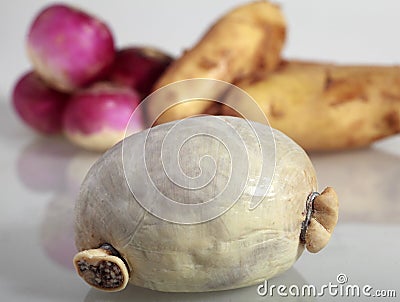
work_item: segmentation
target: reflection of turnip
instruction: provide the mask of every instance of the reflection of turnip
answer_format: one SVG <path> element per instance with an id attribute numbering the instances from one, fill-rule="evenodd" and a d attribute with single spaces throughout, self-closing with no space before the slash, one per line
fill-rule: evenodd
<path id="1" fill-rule="evenodd" d="M 268 286 L 276 286 L 275 288 L 269 290 L 265 297 L 260 295 L 264 294 L 265 289 L 259 286 L 265 285 L 265 282 L 262 282 L 258 285 L 238 289 L 215 292 L 193 293 L 168 293 L 155 291 L 134 286 L 128 286 L 125 291 L 118 292 L 111 296 L 109 294 L 94 290 L 89 291 L 84 301 L 87 302 L 97 302 L 101 301 L 116 302 L 179 302 L 260 302 L 264 301 L 273 302 L 279 301 L 287 302 L 316 301 L 316 299 L 310 296 L 303 297 L 290 295 L 289 288 L 295 286 L 300 289 L 305 285 L 309 284 L 299 272 L 292 268 L 286 272 L 268 281 Z M 278 295 L 276 287 L 281 285 L 286 287 L 285 293 L 289 295 L 286 296 Z"/>
<path id="2" fill-rule="evenodd" d="M 57 193 L 47 207 L 46 210 L 41 227 L 41 243 L 47 255 L 58 264 L 69 269 L 73 268 L 70 260 L 76 252 L 74 245 L 73 211 L 74 203 L 76 196 L 69 192 L 63 193 Z"/>
<path id="3" fill-rule="evenodd" d="M 151 89 L 155 82 L 160 76 L 172 61 L 172 58 L 159 50 L 148 47 L 131 47 L 122 49 L 117 52 L 114 64 L 110 74 L 110 78 L 112 81 L 132 88 L 140 93 L 143 98 L 150 93 Z"/>
<path id="4" fill-rule="evenodd" d="M 129 88 L 116 86 L 109 83 L 99 83 L 91 87 L 76 94 L 70 101 L 65 111 L 63 120 L 65 134 L 70 141 L 88 150 L 103 151 L 109 148 L 122 139 L 123 139 L 128 122 L 132 114 L 138 105 L 140 101 L 139 95 Z M 141 130 L 142 122 L 140 114 L 135 114 L 135 121 L 131 121 L 131 125 L 136 125 L 137 130 Z"/>
<path id="5" fill-rule="evenodd" d="M 90 285 L 103 290 L 116 291 L 123 289 L 129 280 L 132 284 L 162 291 L 180 292 L 209 291 L 236 288 L 259 283 L 289 269 L 301 254 L 305 247 L 311 252 L 317 252 L 326 245 L 337 221 L 337 199 L 333 189 L 327 187 L 321 195 L 313 193 L 316 189 L 316 177 L 312 164 L 304 151 L 280 131 L 273 131 L 273 141 L 270 127 L 238 118 L 207 116 L 167 123 L 133 135 L 110 150 L 92 166 L 82 185 L 76 207 L 76 244 L 79 252 L 74 259 L 76 270 Z M 258 205 L 251 208 L 252 199 L 262 197 Z M 197 186 L 197 179 L 205 180 L 204 185 Z M 270 176 L 261 173 L 264 168 L 271 172 Z M 197 172 L 201 161 L 201 175 L 197 177 Z M 200 160 L 210 156 L 214 161 Z M 195 184 L 189 187 L 180 183 L 190 183 Z"/>
<path id="6" fill-rule="evenodd" d="M 64 186 L 65 178 L 65 170 L 72 155 L 77 151 L 76 148 L 61 138 L 39 138 L 22 150 L 18 157 L 17 164 L 17 172 L 21 182 L 29 188 L 35 191 L 53 191 Z"/>
<path id="7" fill-rule="evenodd" d="M 42 245 L 49 257 L 57 263 L 68 268 L 73 268 L 71 259 L 76 252 L 74 245 L 74 230 L 73 225 L 74 219 L 73 210 L 76 198 L 78 194 L 80 185 L 90 167 L 99 156 L 99 154 L 81 151 L 71 157 L 67 164 L 64 171 L 57 173 L 64 176 L 62 189 L 56 192 L 56 194 L 47 206 L 41 229 L 41 239 Z"/>
<path id="8" fill-rule="evenodd" d="M 30 28 L 27 39 L 27 50 L 35 69 L 40 75 L 43 78 L 54 87 L 60 90 L 67 91 L 72 91 L 77 88 L 84 86 L 104 75 L 114 60 L 115 54 L 113 38 L 111 33 L 107 26 L 96 18 L 80 10 L 61 4 L 56 4 L 48 7 L 41 11 L 33 22 Z"/>
<path id="9" fill-rule="evenodd" d="M 398 223 L 400 215 L 400 188 L 399 184 L 400 174 L 400 159 L 399 155 L 390 154 L 375 148 L 364 148 L 366 149 L 351 150 L 333 154 L 312 154 L 312 159 L 315 166 L 319 172 L 319 180 L 321 185 L 335 182 L 335 189 L 344 201 L 341 205 L 342 210 L 341 221 L 355 222 L 356 221 L 363 222 Z"/>
<path id="10" fill-rule="evenodd" d="M 69 192 L 78 192 L 81 184 L 85 176 L 93 164 L 99 157 L 99 153 L 90 152 L 86 151 L 81 151 L 75 155 L 70 161 L 66 169 L 66 187 Z"/>
<path id="11" fill-rule="evenodd" d="M 62 117 L 69 95 L 54 90 L 46 85 L 35 72 L 29 72 L 20 78 L 15 87 L 13 93 L 13 102 L 15 110 L 24 122 L 37 131 L 44 134 L 56 134 L 61 132 L 62 128 Z"/>

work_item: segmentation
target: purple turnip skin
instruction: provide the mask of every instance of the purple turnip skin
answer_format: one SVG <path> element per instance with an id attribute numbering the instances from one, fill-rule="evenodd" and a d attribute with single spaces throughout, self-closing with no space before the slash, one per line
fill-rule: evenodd
<path id="1" fill-rule="evenodd" d="M 62 127 L 62 116 L 70 95 L 55 90 L 47 86 L 35 72 L 28 72 L 19 79 L 14 88 L 12 97 L 14 109 L 23 121 L 33 129 L 43 134 L 50 135 L 61 133 Z"/>
<path id="2" fill-rule="evenodd" d="M 110 80 L 114 82 L 134 89 L 140 93 L 143 99 L 150 93 L 153 86 L 157 80 L 173 60 L 172 57 L 157 49 L 149 47 L 127 47 L 118 51 L 112 68 L 110 74 Z"/>
<path id="3" fill-rule="evenodd" d="M 31 25 L 27 38 L 27 51 L 30 59 L 33 64 L 35 69 L 40 75 L 44 79 L 52 86 L 57 89 L 63 91 L 73 91 L 105 76 L 115 57 L 114 41 L 110 30 L 106 24 L 97 19 L 97 18 L 77 9 L 61 4 L 57 4 L 48 7 L 41 11 Z"/>
<path id="4" fill-rule="evenodd" d="M 74 143 L 86 149 L 97 151 L 105 151 L 119 141 L 124 138 L 127 125 L 133 113 L 140 101 L 140 96 L 134 91 L 128 88 L 105 82 L 95 84 L 95 85 L 76 94 L 69 103 L 65 111 L 63 119 L 64 131 L 67 137 Z M 138 130 L 141 128 L 142 118 L 140 114 L 135 114 L 135 120 Z"/>

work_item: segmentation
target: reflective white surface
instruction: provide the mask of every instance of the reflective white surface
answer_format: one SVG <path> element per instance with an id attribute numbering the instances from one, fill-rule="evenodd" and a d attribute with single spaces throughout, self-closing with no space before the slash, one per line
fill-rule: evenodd
<path id="1" fill-rule="evenodd" d="M 0 112 L 1 128 L 0 181 L 2 185 L 0 231 L 1 252 L 0 263 L 0 292 L 10 301 L 261 301 L 268 299 L 287 301 L 305 301 L 311 298 L 278 297 L 260 297 L 256 294 L 257 286 L 234 291 L 200 294 L 169 294 L 159 293 L 131 286 L 121 293 L 111 294 L 89 289 L 75 274 L 72 268 L 71 260 L 75 252 L 73 237 L 73 212 L 74 200 L 84 175 L 98 155 L 85 152 L 71 146 L 61 138 L 50 139 L 37 136 L 22 126 L 12 113 L 10 106 L 2 105 Z M 305 253 L 290 271 L 270 281 L 274 285 L 311 284 L 318 286 L 336 281 L 336 276 L 340 273 L 347 274 L 350 284 L 370 285 L 377 289 L 396 289 L 400 295 L 400 287 L 398 282 L 400 238 L 400 136 L 395 136 L 369 148 L 337 153 L 310 154 L 319 176 L 320 189 L 327 185 L 334 186 L 339 195 L 341 211 L 339 224 L 328 247 L 318 254 Z M 325 296 L 321 300 L 336 301 L 342 298 Z"/>
<path id="2" fill-rule="evenodd" d="M 2 1 L 0 5 L 0 34 L 3 40 L 0 63 L 0 201 L 2 205 L 0 213 L 0 285 L 1 301 L 230 301 L 307 301 L 315 298 L 261 297 L 256 294 L 256 287 L 224 292 L 199 294 L 166 294 L 129 286 L 124 292 L 112 294 L 89 289 L 73 272 L 71 260 L 75 252 L 73 240 L 73 212 L 74 200 L 80 183 L 88 168 L 98 155 L 85 152 L 71 146 L 61 138 L 51 139 L 40 137 L 23 126 L 12 110 L 9 97 L 13 82 L 20 73 L 29 68 L 24 52 L 23 39 L 29 23 L 35 12 L 49 1 Z M 327 185 L 335 187 L 340 199 L 340 221 L 327 248 L 315 255 L 305 252 L 293 268 L 283 275 L 271 280 L 272 285 L 313 284 L 318 286 L 335 281 L 339 272 L 347 275 L 349 284 L 370 285 L 377 289 L 395 289 L 399 298 L 400 243 L 400 136 L 398 135 L 365 149 L 332 153 L 311 154 L 319 179 L 320 189 Z M 399 63 L 400 42 L 393 34 L 393 28 L 400 28 L 398 1 L 336 1 L 330 2 L 306 1 L 282 1 L 291 29 L 285 54 L 292 57 L 304 57 L 346 62 L 364 62 Z M 155 44 L 177 54 L 182 48 L 192 44 L 196 38 L 215 17 L 231 5 L 245 1 L 216 2 L 164 1 L 122 2 L 96 1 L 72 1 L 102 16 L 115 26 L 119 45 L 141 42 Z M 324 296 L 321 300 L 340 301 L 345 298 Z M 175 28 L 181 28 L 174 36 L 166 34 Z M 392 301 L 396 299 L 380 299 Z"/>

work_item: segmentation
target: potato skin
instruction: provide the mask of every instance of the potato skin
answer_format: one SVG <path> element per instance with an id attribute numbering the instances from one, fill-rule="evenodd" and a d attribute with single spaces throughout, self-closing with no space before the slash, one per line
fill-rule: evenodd
<path id="1" fill-rule="evenodd" d="M 193 48 L 184 52 L 180 58 L 174 61 L 155 85 L 154 90 L 173 82 L 190 78 L 213 78 L 230 82 L 247 75 L 255 70 L 272 71 L 280 61 L 280 55 L 285 37 L 285 22 L 278 6 L 265 1 L 258 1 L 241 6 L 231 11 L 216 22 Z"/>
<path id="2" fill-rule="evenodd" d="M 122 165 L 121 150 L 121 143 L 109 150 L 90 170 L 83 184 L 76 206 L 76 244 L 79 251 L 96 248 L 105 243 L 109 243 L 124 257 L 131 271 L 130 282 L 136 285 L 162 291 L 181 292 L 192 292 L 222 290 L 241 287 L 259 283 L 290 268 L 305 248 L 299 238 L 302 222 L 305 216 L 305 202 L 309 194 L 316 190 L 316 180 L 314 168 L 305 152 L 290 139 L 279 131 L 274 131 L 276 154 L 276 163 L 270 189 L 256 209 L 249 209 L 250 201 L 256 189 L 251 185 L 247 186 L 239 200 L 224 214 L 210 221 L 193 225 L 176 224 L 162 220 L 145 211 L 130 191 L 126 181 Z M 247 121 L 232 117 L 220 117 L 232 125 L 243 137 L 249 150 L 249 178 L 256 183 L 261 159 L 257 154 L 258 143 L 253 142 L 243 126 Z M 131 167 L 135 166 L 139 159 L 146 134 L 142 132 L 128 138 L 126 142 L 134 155 Z M 154 127 L 154 143 L 149 146 L 148 155 L 155 157 L 150 162 L 156 160 L 157 154 L 153 149 L 161 143 L 165 133 L 175 122 Z M 176 194 L 177 188 L 173 191 L 158 167 L 149 166 L 149 173 L 159 178 L 160 190 L 163 194 Z M 262 139 L 268 136 L 268 127 L 258 123 L 252 123 L 260 135 L 261 143 L 268 145 L 272 143 Z M 219 181 L 229 169 L 222 168 L 223 173 L 217 175 L 215 183 L 210 183 L 211 188 L 219 193 L 225 185 Z M 201 147 L 211 146 L 200 142 L 185 153 L 188 158 L 194 157 Z M 189 204 L 195 198 L 207 200 L 207 195 L 194 193 L 184 200 Z M 186 168 L 193 171 L 197 166 L 197 162 L 191 162 Z M 206 125 L 215 117 L 200 117 Z M 133 168 L 126 173 L 137 173 Z M 137 180 L 139 183 L 143 177 L 138 175 Z M 225 161 L 217 161 L 223 166 Z M 272 150 L 272 144 L 267 150 Z"/>
<path id="3" fill-rule="evenodd" d="M 279 7 L 266 1 L 257 1 L 237 7 L 223 16 L 211 27 L 194 47 L 184 52 L 182 56 L 171 64 L 155 85 L 153 91 L 173 82 L 193 78 L 211 78 L 232 83 L 256 71 L 268 72 L 274 70 L 279 63 L 281 51 L 285 40 L 286 24 Z M 188 116 L 188 106 L 180 105 L 172 109 L 156 122 L 159 124 Z M 194 104 L 190 104 L 189 115 L 193 112 L 199 114 L 207 111 L 211 104 L 206 102 L 199 102 Z M 148 107 L 151 118 L 158 116 L 151 111 L 158 108 Z"/>
<path id="4" fill-rule="evenodd" d="M 236 84 L 252 96 L 262 109 L 268 118 L 271 126 L 285 133 L 305 149 L 309 151 L 322 151 L 346 149 L 366 146 L 379 139 L 400 132 L 400 66 L 344 66 L 331 64 L 296 61 L 283 61 L 276 72 L 266 75 L 259 75 L 239 81 Z M 227 115 L 241 116 L 224 106 L 223 113 Z M 233 100 L 229 100 L 229 93 L 226 102 L 234 105 L 240 112 L 241 104 L 235 104 Z"/>

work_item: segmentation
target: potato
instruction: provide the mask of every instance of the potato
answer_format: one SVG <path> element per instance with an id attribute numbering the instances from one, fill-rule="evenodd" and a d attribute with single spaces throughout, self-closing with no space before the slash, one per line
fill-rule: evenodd
<path id="1" fill-rule="evenodd" d="M 239 81 L 236 84 L 252 96 L 267 116 L 272 127 L 280 130 L 289 136 L 305 149 L 309 151 L 324 150 L 336 150 L 366 146 L 379 139 L 400 132 L 400 67 L 396 66 L 389 67 L 377 66 L 345 66 L 329 64 L 294 61 L 284 61 L 276 72 Z M 240 116 L 240 112 L 246 105 L 237 101 L 234 96 L 228 93 L 225 99 L 226 103 L 234 106 L 238 112 L 234 112 L 229 108 L 224 106 L 222 113 L 228 115 Z"/>
<path id="2" fill-rule="evenodd" d="M 155 90 L 173 82 L 193 78 L 211 78 L 231 83 L 252 73 L 257 70 L 268 72 L 274 70 L 280 60 L 280 54 L 285 38 L 285 32 L 286 26 L 284 18 L 278 6 L 265 1 L 248 3 L 234 9 L 223 16 L 213 25 L 193 48 L 184 52 L 182 56 L 171 64 L 155 85 Z M 196 102 L 183 104 L 175 106 L 166 112 L 156 123 L 161 123 L 182 118 L 188 115 L 188 111 L 197 113 L 210 111 L 209 107 L 214 104 L 207 102 Z M 156 105 L 149 104 L 148 108 L 149 118 L 155 120 L 159 113 Z M 179 92 L 175 97 L 179 100 Z"/>
<path id="3" fill-rule="evenodd" d="M 133 284 L 161 291 L 176 292 L 195 292 L 231 289 L 260 283 L 290 268 L 306 247 L 311 252 L 317 252 L 327 244 L 338 218 L 337 196 L 331 187 L 320 194 L 316 193 L 316 176 L 311 162 L 305 152 L 287 136 L 262 124 L 231 117 L 204 116 L 163 124 L 131 136 L 108 151 L 91 169 L 83 182 L 76 206 L 76 244 L 79 252 L 74 259 L 75 268 L 80 276 L 93 287 L 114 292 L 123 289 L 129 281 Z"/>

